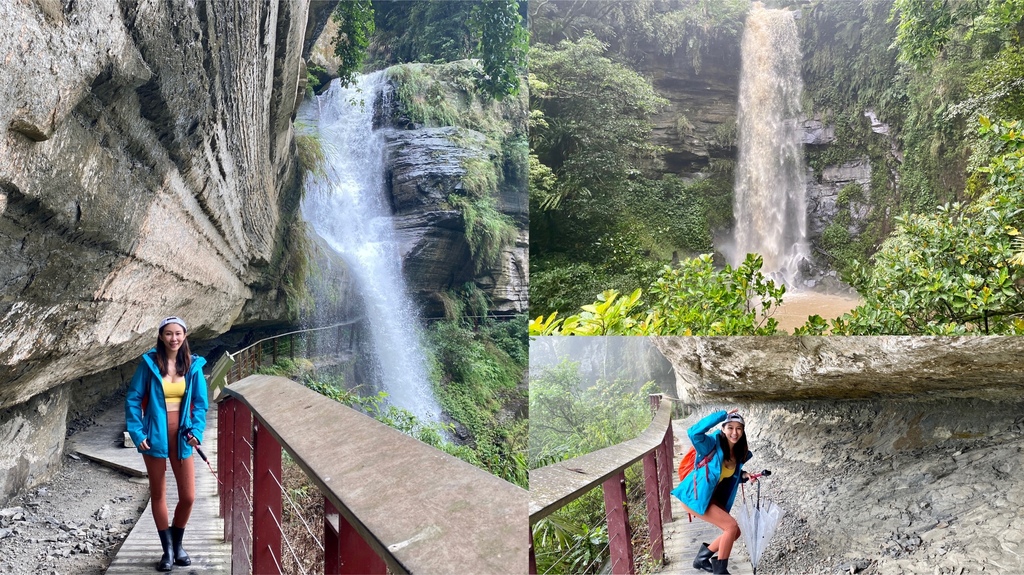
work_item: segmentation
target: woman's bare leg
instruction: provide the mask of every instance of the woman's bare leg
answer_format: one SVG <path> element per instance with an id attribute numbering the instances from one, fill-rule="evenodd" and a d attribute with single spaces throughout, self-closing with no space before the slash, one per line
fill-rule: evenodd
<path id="1" fill-rule="evenodd" d="M 719 560 L 724 560 L 729 558 L 733 544 L 740 537 L 741 533 L 740 529 L 735 519 L 722 508 L 712 502 L 708 507 L 704 515 L 698 514 L 687 508 L 689 512 L 695 515 L 701 519 L 718 527 L 724 531 L 708 547 L 712 551 L 717 553 Z"/>

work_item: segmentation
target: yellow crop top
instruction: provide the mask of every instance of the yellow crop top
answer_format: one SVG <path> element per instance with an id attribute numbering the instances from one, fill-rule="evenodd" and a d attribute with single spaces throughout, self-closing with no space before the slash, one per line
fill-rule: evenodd
<path id="1" fill-rule="evenodd" d="M 166 409 L 169 411 L 178 411 L 185 392 L 185 388 L 186 384 L 184 379 L 179 382 L 172 383 L 166 375 L 163 379 L 163 388 L 165 399 Z"/>
<path id="2" fill-rule="evenodd" d="M 719 481 L 720 482 L 725 479 L 729 478 L 733 476 L 735 472 L 735 467 L 731 468 L 728 468 L 723 464 L 720 476 Z"/>

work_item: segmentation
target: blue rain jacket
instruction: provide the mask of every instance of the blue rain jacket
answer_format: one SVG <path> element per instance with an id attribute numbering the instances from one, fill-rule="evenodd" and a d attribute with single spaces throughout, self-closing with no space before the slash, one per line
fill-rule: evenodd
<path id="1" fill-rule="evenodd" d="M 713 455 L 706 465 L 688 473 L 672 493 L 690 509 L 701 516 L 706 512 L 718 483 L 724 458 L 724 452 L 720 446 L 718 437 L 720 430 L 707 432 L 726 420 L 727 412 L 722 410 L 710 414 L 690 427 L 687 433 L 696 451 L 696 462 L 701 462 L 709 453 Z M 737 462 L 737 467 L 733 476 L 723 480 L 723 489 L 729 489 L 729 494 L 724 508 L 727 512 L 731 510 L 742 475 L 744 462 L 749 461 L 751 455 L 748 450 L 747 461 Z"/>
<path id="2" fill-rule="evenodd" d="M 168 458 L 167 415 L 161 375 L 156 363 L 156 349 L 154 348 L 144 354 L 127 390 L 125 409 L 127 429 L 139 452 L 153 457 Z M 201 368 L 207 363 L 204 358 L 192 354 L 191 367 L 185 378 L 186 387 L 179 414 L 179 429 L 191 428 L 195 437 L 202 443 L 208 407 L 207 384 Z M 186 459 L 192 455 L 192 448 L 179 433 L 177 438 L 179 459 Z M 144 440 L 148 440 L 151 449 L 145 452 L 138 448 Z M 142 406 L 143 396 L 148 397 L 148 403 L 144 412 Z"/>

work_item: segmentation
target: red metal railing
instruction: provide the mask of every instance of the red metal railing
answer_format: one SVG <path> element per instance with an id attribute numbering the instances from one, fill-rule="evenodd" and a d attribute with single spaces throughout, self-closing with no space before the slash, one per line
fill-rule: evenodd
<path id="1" fill-rule="evenodd" d="M 607 448 L 531 471 L 530 476 L 530 526 L 599 485 L 603 489 L 611 559 L 611 573 L 615 575 L 629 575 L 636 572 L 633 554 L 631 528 L 627 506 L 625 469 L 642 459 L 643 465 L 644 487 L 652 557 L 659 562 L 664 562 L 663 524 L 672 521 L 670 501 L 672 485 L 673 437 L 671 422 L 672 402 L 660 395 L 651 395 L 651 404 L 655 412 L 654 420 L 639 437 Z M 537 567 L 531 535 L 529 554 L 529 572 L 536 575 Z"/>
<path id="2" fill-rule="evenodd" d="M 392 429 L 368 417 L 285 378 L 257 374 L 225 387 L 218 406 L 218 457 L 225 539 L 232 542 L 232 573 L 282 573 L 282 533 L 281 454 L 283 448 L 325 496 L 324 573 L 364 574 L 449 572 L 454 568 L 467 573 L 523 573 L 527 569 L 528 551 L 522 531 L 529 498 L 526 491 Z"/>

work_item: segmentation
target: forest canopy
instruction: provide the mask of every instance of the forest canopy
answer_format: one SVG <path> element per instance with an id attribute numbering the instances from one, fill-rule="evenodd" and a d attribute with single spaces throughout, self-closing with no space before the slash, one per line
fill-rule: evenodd
<path id="1" fill-rule="evenodd" d="M 804 155 L 815 186 L 826 171 L 856 164 L 870 167 L 870 180 L 845 185 L 834 201 L 830 219 L 810 238 L 816 265 L 835 270 L 864 297 L 864 304 L 842 319 L 809 318 L 801 333 L 1021 333 L 1024 242 L 1021 238 L 1019 135 L 1024 114 L 1024 56 L 1021 52 L 1024 0 L 891 0 L 782 2 L 774 6 L 794 11 L 802 44 L 803 116 L 832 130 L 831 140 L 806 146 Z M 719 241 L 733 226 L 732 196 L 736 135 L 702 133 L 695 120 L 702 111 L 679 112 L 682 76 L 696 82 L 723 70 L 722 58 L 736 58 L 749 2 L 709 2 L 698 0 L 650 0 L 611 2 L 532 2 L 530 182 L 531 232 L 531 309 L 533 333 L 670 333 L 666 317 L 673 312 L 652 289 L 669 268 L 681 274 L 708 265 L 707 281 L 732 282 L 735 269 L 725 269 Z M 683 168 L 669 166 L 666 142 L 678 148 L 682 140 L 706 146 L 709 156 Z M 752 324 L 729 324 L 731 305 L 717 307 L 718 319 L 691 333 L 749 334 Z M 620 315 L 615 328 L 601 315 L 612 312 Z M 568 65 L 575 60 L 586 62 L 585 71 Z M 674 69 L 671 83 L 664 76 L 667 65 Z M 713 309 L 728 300 L 708 300 Z"/>

